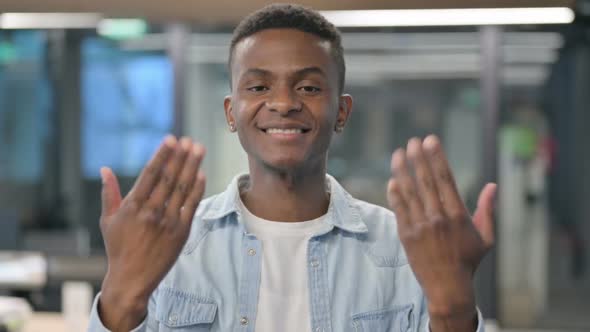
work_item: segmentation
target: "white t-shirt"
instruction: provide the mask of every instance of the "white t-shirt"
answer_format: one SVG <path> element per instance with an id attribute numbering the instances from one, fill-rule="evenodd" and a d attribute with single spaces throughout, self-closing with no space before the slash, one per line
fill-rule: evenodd
<path id="1" fill-rule="evenodd" d="M 314 235 L 329 227 L 325 220 L 325 216 L 313 220 L 300 222 L 280 222 L 266 220 L 253 215 L 240 200 L 243 221 L 248 231 L 253 234 L 261 241 L 262 249 L 261 274 L 255 332 L 307 332 L 311 331 L 311 324 L 309 304 L 309 298 L 307 252 L 308 240 Z"/>

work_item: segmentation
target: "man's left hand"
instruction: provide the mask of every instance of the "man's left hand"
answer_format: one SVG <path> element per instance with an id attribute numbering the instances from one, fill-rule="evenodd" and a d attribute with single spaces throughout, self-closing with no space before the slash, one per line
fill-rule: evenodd
<path id="1" fill-rule="evenodd" d="M 432 135 L 423 141 L 415 137 L 408 142 L 407 151 L 399 149 L 393 154 L 391 164 L 392 173 L 387 192 L 388 200 L 397 217 L 399 235 L 406 252 L 411 267 L 426 296 L 431 320 L 438 318 L 447 319 L 469 317 L 473 323 L 476 305 L 473 284 L 474 272 L 482 259 L 494 244 L 493 203 L 497 185 L 491 183 L 486 185 L 480 193 L 477 209 L 472 217 L 467 210 L 459 194 L 445 154 L 438 138 Z"/>

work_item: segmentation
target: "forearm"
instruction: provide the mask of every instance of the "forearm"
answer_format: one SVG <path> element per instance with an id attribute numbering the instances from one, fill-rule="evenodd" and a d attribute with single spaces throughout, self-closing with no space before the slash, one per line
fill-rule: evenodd
<path id="1" fill-rule="evenodd" d="M 125 331 L 131 331 L 141 324 L 147 314 L 147 303 L 143 303 L 139 301 L 134 302 L 117 297 L 113 298 L 103 293 L 99 298 L 97 308 L 99 316 L 103 325 L 112 332 Z"/>
<path id="2" fill-rule="evenodd" d="M 479 321 L 477 311 L 474 306 L 473 310 L 466 312 L 448 315 L 442 315 L 430 314 L 430 332 L 474 332 L 478 330 Z"/>
<path id="3" fill-rule="evenodd" d="M 441 288 L 445 290 L 452 290 L 451 295 L 447 293 L 445 297 L 432 296 L 432 300 L 428 302 L 427 306 L 430 319 L 430 332 L 472 332 L 477 331 L 479 323 L 478 314 L 473 287 L 462 287 L 457 284 L 454 288 L 449 285 Z"/>
<path id="4" fill-rule="evenodd" d="M 87 332 L 109 332 L 118 331 L 118 329 L 111 327 L 107 327 L 104 323 L 99 312 L 99 303 L 102 299 L 102 293 L 100 293 L 95 296 L 90 314 L 89 322 Z M 151 311 L 152 300 L 150 298 L 150 303 L 148 306 L 148 313 L 144 319 L 139 323 L 135 327 L 127 329 L 126 332 L 157 332 L 158 330 L 156 325 L 154 325 L 153 317 L 150 318 L 149 312 Z"/>

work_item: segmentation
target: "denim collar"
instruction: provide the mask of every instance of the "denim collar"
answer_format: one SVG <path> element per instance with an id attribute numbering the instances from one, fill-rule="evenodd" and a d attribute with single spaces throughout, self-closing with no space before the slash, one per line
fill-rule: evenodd
<path id="1" fill-rule="evenodd" d="M 368 233 L 367 227 L 361 216 L 359 209 L 353 197 L 331 176 L 326 174 L 326 189 L 330 194 L 330 201 L 327 213 L 326 221 L 335 227 L 353 233 Z M 247 184 L 249 178 L 249 174 L 239 174 L 233 179 L 224 192 L 214 197 L 209 207 L 202 217 L 205 222 L 210 223 L 214 223 L 231 214 L 238 213 L 240 196 L 240 189 Z"/>

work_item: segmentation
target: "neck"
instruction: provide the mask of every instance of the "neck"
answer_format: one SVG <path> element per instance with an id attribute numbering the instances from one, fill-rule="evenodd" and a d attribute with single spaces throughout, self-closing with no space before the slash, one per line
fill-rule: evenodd
<path id="1" fill-rule="evenodd" d="M 250 184 L 241 194 L 242 201 L 253 214 L 261 218 L 274 221 L 289 222 L 297 222 L 315 219 L 325 214 L 329 205 L 329 195 L 326 191 L 325 184 L 326 169 L 324 160 L 319 166 L 304 170 L 283 171 L 257 165 L 251 159 L 250 164 Z"/>

